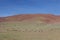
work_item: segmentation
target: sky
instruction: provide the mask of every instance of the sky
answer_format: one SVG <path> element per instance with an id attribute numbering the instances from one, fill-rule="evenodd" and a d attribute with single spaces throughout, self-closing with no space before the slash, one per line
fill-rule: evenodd
<path id="1" fill-rule="evenodd" d="M 51 14 L 60 15 L 60 0 L 0 0 L 0 17 L 13 15 L 20 14 Z"/>

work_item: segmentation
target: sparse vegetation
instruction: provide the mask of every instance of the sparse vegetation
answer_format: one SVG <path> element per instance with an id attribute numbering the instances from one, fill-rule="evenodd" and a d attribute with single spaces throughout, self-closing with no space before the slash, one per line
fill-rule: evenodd
<path id="1" fill-rule="evenodd" d="M 42 23 L 38 23 L 30 22 L 32 23 L 26 22 L 1 22 L 0 25 L 0 40 L 59 40 L 60 38 L 60 24 L 48 24 Z"/>
<path id="2" fill-rule="evenodd" d="M 60 16 L 58 16 L 47 14 L 28 14 L 24 15 L 25 14 L 21 15 L 17 15 L 13 16 L 5 17 L 0 18 L 0 40 L 60 40 Z"/>

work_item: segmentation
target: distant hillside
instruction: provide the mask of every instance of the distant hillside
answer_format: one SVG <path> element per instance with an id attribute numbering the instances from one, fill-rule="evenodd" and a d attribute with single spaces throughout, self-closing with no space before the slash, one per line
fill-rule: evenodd
<path id="1" fill-rule="evenodd" d="M 4 22 L 6 20 L 4 18 L 0 17 L 0 22 Z"/>
<path id="2" fill-rule="evenodd" d="M 19 15 L 15 15 L 13 16 L 3 17 L 1 18 L 0 16 L 0 22 L 10 22 L 15 21 L 13 22 L 17 21 L 19 21 L 23 22 L 21 21 L 28 22 L 38 22 L 51 23 L 60 23 L 60 16 L 56 16 L 51 14 L 23 14 Z"/>

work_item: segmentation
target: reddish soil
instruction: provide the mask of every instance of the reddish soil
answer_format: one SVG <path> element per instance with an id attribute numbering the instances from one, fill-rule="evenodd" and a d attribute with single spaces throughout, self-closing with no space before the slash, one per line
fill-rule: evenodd
<path id="1" fill-rule="evenodd" d="M 0 22 L 4 22 L 15 21 L 29 21 L 30 22 L 35 20 L 39 20 L 46 23 L 60 23 L 60 16 L 58 16 L 50 14 L 20 14 L 22 15 L 17 15 L 5 17 L 0 17 Z"/>
<path id="2" fill-rule="evenodd" d="M 0 17 L 0 22 L 4 22 L 6 20 L 4 18 Z"/>

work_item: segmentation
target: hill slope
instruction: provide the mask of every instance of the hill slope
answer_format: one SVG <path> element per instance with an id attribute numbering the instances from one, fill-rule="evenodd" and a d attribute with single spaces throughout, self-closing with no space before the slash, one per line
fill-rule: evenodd
<path id="1" fill-rule="evenodd" d="M 60 16 L 57 16 L 49 14 L 25 14 L 21 15 L 17 15 L 5 17 L 0 17 L 0 40 L 60 40 L 60 21 Z M 59 23 L 59 24 L 51 24 L 53 23 Z M 50 24 L 45 24 L 47 23 L 52 23 Z M 41 23 L 42 22 L 44 23 Z"/>
<path id="2" fill-rule="evenodd" d="M 22 15 L 17 15 L 11 16 L 0 18 L 0 22 L 8 22 L 15 21 L 19 21 L 23 22 L 21 21 L 28 22 L 34 22 L 32 21 L 36 22 L 40 22 L 39 21 L 47 23 L 59 23 L 60 21 L 60 16 L 56 16 L 51 14 L 20 14 Z"/>

